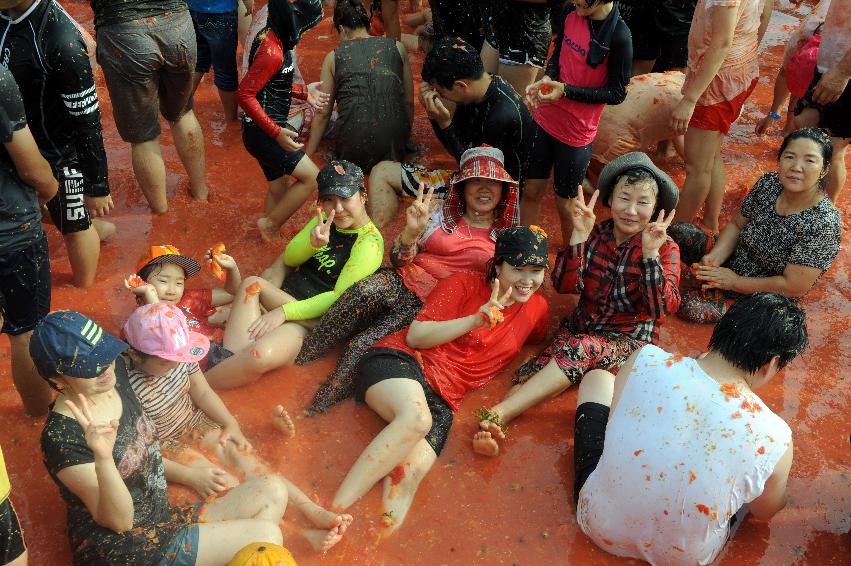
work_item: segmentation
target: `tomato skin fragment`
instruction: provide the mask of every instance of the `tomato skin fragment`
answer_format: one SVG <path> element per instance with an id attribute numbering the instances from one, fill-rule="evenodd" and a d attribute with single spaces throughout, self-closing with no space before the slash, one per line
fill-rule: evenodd
<path id="1" fill-rule="evenodd" d="M 137 275 L 133 275 L 135 276 L 130 277 L 127 281 L 128 286 L 132 289 L 137 288 L 141 286 L 147 284 L 142 278 Z"/>
<path id="2" fill-rule="evenodd" d="M 211 275 L 220 281 L 225 281 L 226 277 L 226 274 L 219 263 L 215 260 L 215 256 L 224 254 L 226 251 L 225 243 L 219 242 L 212 247 L 210 252 L 211 260 L 207 265 L 206 269 Z"/>
<path id="3" fill-rule="evenodd" d="M 553 88 L 550 84 L 545 84 L 541 86 L 539 90 L 540 90 L 541 94 L 546 95 L 548 95 L 553 92 Z"/>

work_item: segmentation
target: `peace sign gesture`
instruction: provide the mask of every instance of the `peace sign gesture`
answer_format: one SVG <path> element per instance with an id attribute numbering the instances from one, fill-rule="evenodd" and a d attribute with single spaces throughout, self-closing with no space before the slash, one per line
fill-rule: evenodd
<path id="1" fill-rule="evenodd" d="M 573 201 L 573 214 L 572 218 L 573 226 L 573 230 L 569 243 L 572 245 L 583 243 L 588 240 L 595 224 L 596 216 L 594 212 L 594 207 L 599 195 L 599 189 L 595 191 L 586 205 L 584 198 L 584 193 L 580 184 L 577 197 Z"/>
<path id="2" fill-rule="evenodd" d="M 86 443 L 97 458 L 112 459 L 112 452 L 116 439 L 119 423 L 116 419 L 108 423 L 94 421 L 88 401 L 84 395 L 79 394 L 79 406 L 69 399 L 64 402 L 84 431 Z"/>
<path id="3" fill-rule="evenodd" d="M 656 221 L 648 223 L 642 233 L 642 250 L 644 259 L 650 259 L 659 255 L 659 249 L 665 242 L 667 237 L 666 230 L 673 220 L 675 215 L 675 209 L 666 217 L 664 209 L 660 211 Z"/>
<path id="4" fill-rule="evenodd" d="M 326 220 L 323 219 L 321 206 L 316 206 L 316 215 L 318 220 L 317 224 L 311 231 L 310 236 L 311 246 L 316 249 L 322 248 L 329 243 L 331 226 L 335 215 L 335 210 L 331 211 Z"/>
<path id="5" fill-rule="evenodd" d="M 406 228 L 418 237 L 425 229 L 430 215 L 430 209 L 434 191 L 434 187 L 430 186 L 427 193 L 424 194 L 424 184 L 420 182 L 418 188 L 416 198 L 406 210 Z"/>
<path id="6" fill-rule="evenodd" d="M 506 306 L 506 302 L 511 296 L 513 289 L 511 286 L 500 298 L 500 283 L 498 279 L 494 279 L 492 286 L 492 292 L 489 301 L 479 309 L 480 319 L 478 326 L 482 326 L 489 325 L 491 330 L 499 323 L 503 321 L 504 317 L 501 311 Z"/>

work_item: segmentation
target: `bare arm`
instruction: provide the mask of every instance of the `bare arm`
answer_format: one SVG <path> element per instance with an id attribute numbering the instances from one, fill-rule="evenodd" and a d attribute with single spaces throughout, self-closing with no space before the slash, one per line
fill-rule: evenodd
<path id="1" fill-rule="evenodd" d="M 749 510 L 756 518 L 764 520 L 770 519 L 778 512 L 784 508 L 787 502 L 787 482 L 793 459 L 793 446 L 791 441 L 789 447 L 776 465 L 772 474 L 767 480 L 762 494 L 749 504 Z"/>
<path id="2" fill-rule="evenodd" d="M 414 90 L 413 77 L 409 57 L 406 49 L 402 43 L 397 40 L 396 44 L 403 63 L 403 90 L 404 88 L 403 99 L 404 107 L 409 125 L 413 127 L 414 105 Z"/>
<path id="3" fill-rule="evenodd" d="M 471 315 L 446 321 L 412 321 L 407 336 L 407 345 L 414 349 L 426 349 L 450 342 L 459 337 L 482 325 L 483 320 L 480 314 L 476 313 Z"/>
<path id="4" fill-rule="evenodd" d="M 282 252 L 267 269 L 262 272 L 261 277 L 276 286 L 280 288 L 286 275 L 286 267 L 284 263 L 284 258 L 285 252 Z"/>
<path id="5" fill-rule="evenodd" d="M 335 90 L 334 77 L 335 68 L 334 63 L 335 52 L 331 51 L 326 56 L 323 62 L 321 70 L 321 85 L 320 90 L 328 94 L 330 99 L 326 105 L 316 109 L 314 116 L 308 141 L 306 146 L 305 153 L 309 156 L 315 153 L 321 141 L 329 120 L 334 104 L 334 94 Z"/>
<path id="6" fill-rule="evenodd" d="M 735 7 L 718 6 L 711 9 L 711 35 L 710 44 L 703 58 L 693 79 L 685 84 L 683 90 L 684 98 L 689 101 L 695 103 L 709 86 L 719 71 L 731 47 L 735 28 L 737 12 Z"/>
<path id="7" fill-rule="evenodd" d="M 735 249 L 741 231 L 749 221 L 738 210 L 721 232 L 717 240 L 712 249 L 704 258 L 703 264 L 715 266 L 720 266 L 731 256 Z"/>
<path id="8" fill-rule="evenodd" d="M 45 203 L 53 198 L 58 192 L 58 183 L 53 174 L 50 166 L 41 154 L 27 125 L 13 133 L 12 140 L 4 145 L 12 160 L 18 174 L 22 181 L 34 189 L 41 203 Z"/>
<path id="9" fill-rule="evenodd" d="M 401 41 L 401 29 L 399 17 L 399 0 L 383 0 L 381 8 L 383 22 L 386 36 L 397 41 Z"/>
<path id="10" fill-rule="evenodd" d="M 96 454 L 94 463 L 71 466 L 58 472 L 57 477 L 71 492 L 81 499 L 97 524 L 118 533 L 123 533 L 133 528 L 134 508 L 132 498 L 111 456 L 99 458 Z"/>
<path id="11" fill-rule="evenodd" d="M 199 369 L 190 375 L 190 387 L 189 394 L 194 405 L 206 414 L 210 419 L 219 424 L 224 428 L 238 426 L 237 422 L 218 395 L 209 385 L 202 371 Z"/>
<path id="12" fill-rule="evenodd" d="M 804 265 L 787 264 L 782 275 L 771 277 L 749 277 L 737 276 L 730 288 L 730 290 L 743 294 L 751 294 L 762 291 L 774 292 L 789 297 L 801 297 L 807 294 L 822 273 L 821 269 Z"/>
<path id="13" fill-rule="evenodd" d="M 758 32 L 758 44 L 761 43 L 768 26 L 773 10 L 774 0 L 764 0 L 763 9 L 760 18 L 760 24 Z"/>

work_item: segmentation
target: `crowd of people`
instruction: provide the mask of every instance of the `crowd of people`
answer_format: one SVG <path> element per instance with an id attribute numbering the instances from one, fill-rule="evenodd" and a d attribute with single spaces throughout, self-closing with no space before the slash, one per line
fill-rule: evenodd
<path id="1" fill-rule="evenodd" d="M 710 563 L 748 513 L 768 519 L 784 507 L 792 454 L 791 429 L 754 393 L 808 346 L 807 326 L 800 303 L 839 254 L 842 222 L 835 204 L 845 182 L 844 156 L 851 132 L 851 0 L 823 0 L 789 40 L 771 106 L 753 134 L 762 135 L 787 112 L 776 170 L 762 174 L 725 227 L 719 225 L 726 184 L 721 146 L 759 80 L 759 50 L 774 0 L 501 0 L 474 2 L 431 0 L 426 11 L 409 19 L 417 34 L 402 34 L 398 0 L 269 0 L 262 8 L 250 0 L 93 0 L 94 43 L 56 0 L 0 0 L 0 243 L 0 320 L 11 341 L 11 374 L 27 415 L 47 417 L 40 437 L 44 464 L 67 507 L 69 540 L 75 564 L 224 564 L 250 543 L 282 544 L 281 522 L 289 502 L 311 523 L 302 533 L 320 553 L 334 547 L 354 521 L 348 510 L 378 483 L 384 482 L 385 528 L 392 533 L 404 523 L 421 482 L 440 455 L 465 395 L 502 374 L 526 344 L 544 344 L 540 354 L 516 368 L 514 386 L 498 404 L 480 409 L 470 450 L 487 458 L 501 455 L 510 421 L 576 384 L 574 505 L 580 528 L 606 552 L 656 563 Z M 168 242 L 147 247 L 125 285 L 137 306 L 117 338 L 81 312 L 51 310 L 51 269 L 43 221 L 61 232 L 77 287 L 94 284 L 101 244 L 116 231 L 106 218 L 113 208 L 91 55 L 102 69 L 118 134 L 131 147 L 134 177 L 153 214 L 168 214 L 160 117 L 168 121 L 193 199 L 206 200 L 204 133 L 193 111 L 193 95 L 210 68 L 226 121 L 241 120 L 242 141 L 269 184 L 257 225 L 263 238 L 277 243 L 294 213 L 316 200 L 311 216 L 261 274 L 244 278 L 234 257 L 216 245 L 199 262 Z M 318 386 L 307 414 L 316 415 L 353 396 L 386 422 L 350 468 L 326 510 L 262 460 L 216 391 L 240 387 L 280 367 L 309 364 L 341 346 L 335 369 Z M 706 354 L 694 359 L 659 348 L 660 326 L 674 313 L 689 322 L 715 324 Z M 0 451 L 0 564 L 26 564 L 27 554 Z M 296 51 L 301 37 L 329 14 L 340 43 L 304 81 Z M 437 139 L 458 167 L 433 170 L 414 161 L 415 95 Z M 555 291 L 580 297 L 548 339 L 549 303 L 540 289 L 548 277 Z M 536 225 L 550 185 L 562 234 L 552 237 Z M 200 503 L 180 508 L 169 506 L 167 484 L 184 484 L 199 493 Z M 676 151 L 686 164 L 682 188 L 657 163 Z M 383 229 L 402 209 L 405 224 L 385 255 Z M 203 268 L 223 282 L 218 289 L 186 285 Z M 272 418 L 285 435 L 296 433 L 288 412 L 278 405 Z M 411 48 L 425 53 L 419 81 L 409 59 Z M 323 139 L 333 139 L 328 159 L 317 153 Z"/>

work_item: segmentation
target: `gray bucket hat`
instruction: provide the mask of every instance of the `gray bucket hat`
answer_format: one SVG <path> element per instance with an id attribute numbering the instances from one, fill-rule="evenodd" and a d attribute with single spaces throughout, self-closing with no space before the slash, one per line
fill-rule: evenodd
<path id="1" fill-rule="evenodd" d="M 657 203 L 657 209 L 665 211 L 666 215 L 677 206 L 679 195 L 679 190 L 676 184 L 670 176 L 655 165 L 649 157 L 643 152 L 631 152 L 621 156 L 607 164 L 600 173 L 597 185 L 600 193 L 598 198 L 604 205 L 609 206 L 609 199 L 618 178 L 632 170 L 643 170 L 651 174 L 655 180 L 658 188 Z"/>

